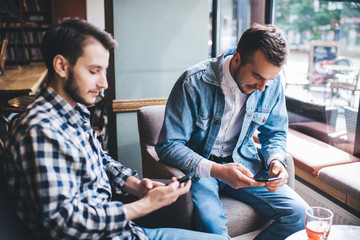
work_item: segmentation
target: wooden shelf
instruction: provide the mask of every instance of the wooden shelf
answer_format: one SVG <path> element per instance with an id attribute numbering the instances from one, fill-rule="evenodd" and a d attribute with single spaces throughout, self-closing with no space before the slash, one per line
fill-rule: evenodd
<path id="1" fill-rule="evenodd" d="M 14 4 L 18 18 L 10 20 L 0 20 L 0 24 L 2 27 L 0 30 L 0 44 L 4 39 L 8 38 L 7 56 L 6 65 L 26 65 L 32 62 L 42 62 L 42 55 L 40 50 L 40 46 L 42 42 L 43 36 L 48 29 L 52 24 L 52 12 L 51 1 L 47 0 L 15 0 Z"/>

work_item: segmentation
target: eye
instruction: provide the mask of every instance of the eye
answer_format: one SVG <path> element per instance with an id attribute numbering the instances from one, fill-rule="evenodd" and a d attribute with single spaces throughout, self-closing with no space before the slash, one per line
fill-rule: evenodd
<path id="1" fill-rule="evenodd" d="M 90 74 L 94 75 L 98 73 L 98 70 L 89 70 Z"/>
<path id="2" fill-rule="evenodd" d="M 260 76 L 254 73 L 254 75 L 253 73 L 254 78 L 258 79 L 262 79 Z"/>

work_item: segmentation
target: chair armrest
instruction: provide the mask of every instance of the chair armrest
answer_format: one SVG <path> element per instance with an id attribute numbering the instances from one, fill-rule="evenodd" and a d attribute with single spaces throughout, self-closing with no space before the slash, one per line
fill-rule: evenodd
<path id="1" fill-rule="evenodd" d="M 177 177 L 184 176 L 185 174 L 180 170 L 176 168 L 161 162 L 160 161 L 158 156 L 155 150 L 154 146 L 151 146 L 147 145 L 145 149 L 145 151 L 143 151 L 143 157 L 142 161 L 143 165 L 143 176 L 148 178 L 165 179 L 172 179 L 170 178 L 174 176 Z"/>
<path id="2" fill-rule="evenodd" d="M 295 172 L 294 161 L 291 155 L 287 153 L 286 156 L 285 161 L 286 165 L 286 169 L 288 173 L 289 176 L 287 184 L 293 189 L 295 189 Z"/>

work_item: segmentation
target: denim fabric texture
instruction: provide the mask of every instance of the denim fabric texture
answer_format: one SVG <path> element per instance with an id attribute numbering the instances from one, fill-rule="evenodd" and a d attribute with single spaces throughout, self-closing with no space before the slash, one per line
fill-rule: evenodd
<path id="1" fill-rule="evenodd" d="M 225 236 L 212 234 L 203 232 L 197 232 L 183 229 L 171 228 L 143 228 L 144 231 L 147 236 L 150 240 L 170 240 L 168 239 L 175 240 L 226 240 L 230 240 L 230 238 Z"/>

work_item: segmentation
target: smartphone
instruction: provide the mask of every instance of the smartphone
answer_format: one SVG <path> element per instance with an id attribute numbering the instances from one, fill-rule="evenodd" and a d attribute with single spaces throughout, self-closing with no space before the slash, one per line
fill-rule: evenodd
<path id="1" fill-rule="evenodd" d="M 255 174 L 254 179 L 255 181 L 268 182 L 269 182 L 281 179 L 281 177 L 276 177 L 270 178 L 268 174 L 268 172 L 269 171 L 261 169 L 263 170 L 261 170 Z"/>
<path id="2" fill-rule="evenodd" d="M 186 175 L 176 180 L 180 183 L 185 182 L 187 182 L 189 180 L 196 181 L 200 180 L 198 178 L 194 178 L 190 175 Z"/>

